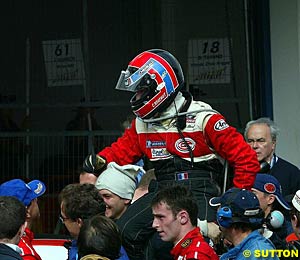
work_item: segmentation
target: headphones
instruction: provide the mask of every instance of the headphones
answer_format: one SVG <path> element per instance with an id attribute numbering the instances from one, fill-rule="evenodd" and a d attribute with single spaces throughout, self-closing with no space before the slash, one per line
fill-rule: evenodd
<path id="1" fill-rule="evenodd" d="M 225 206 L 221 208 L 217 211 L 217 221 L 220 226 L 226 228 L 231 227 L 229 226 L 233 223 L 232 218 L 232 213 L 231 209 L 227 206 Z"/>
<path id="2" fill-rule="evenodd" d="M 263 221 L 263 213 L 261 209 L 257 217 L 253 218 L 234 216 L 233 216 L 231 208 L 228 206 L 224 206 L 217 211 L 217 221 L 219 225 L 220 226 L 226 228 L 230 227 L 233 223 L 240 222 L 252 224 L 254 227 L 262 225 Z"/>
<path id="3" fill-rule="evenodd" d="M 281 227 L 282 226 L 284 222 L 284 218 L 283 214 L 279 211 L 277 210 L 275 210 L 271 212 L 266 219 L 266 223 L 268 227 L 276 229 Z"/>

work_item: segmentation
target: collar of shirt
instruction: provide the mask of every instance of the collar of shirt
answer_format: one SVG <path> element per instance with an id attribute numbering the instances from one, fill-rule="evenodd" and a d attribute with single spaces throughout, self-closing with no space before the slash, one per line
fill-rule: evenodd
<path id="1" fill-rule="evenodd" d="M 278 157 L 274 154 L 271 161 L 270 166 L 271 169 L 277 161 L 278 159 Z"/>
<path id="2" fill-rule="evenodd" d="M 2 243 L 4 244 L 11 248 L 15 251 L 19 253 L 20 254 L 22 254 L 22 249 L 16 245 L 15 244 L 7 243 Z"/>

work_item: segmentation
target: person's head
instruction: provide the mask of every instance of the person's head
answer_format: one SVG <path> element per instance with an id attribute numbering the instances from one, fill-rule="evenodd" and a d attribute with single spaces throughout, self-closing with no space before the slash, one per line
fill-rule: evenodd
<path id="1" fill-rule="evenodd" d="M 148 188 L 151 181 L 156 179 L 154 170 L 153 168 L 148 170 L 147 170 L 145 174 L 143 174 L 134 193 L 134 195 L 132 201 L 132 202 L 135 201 L 141 197 L 145 194 L 148 193 Z"/>
<path id="2" fill-rule="evenodd" d="M 193 195 L 185 186 L 179 185 L 167 187 L 161 190 L 156 194 L 151 203 L 152 211 L 154 218 L 152 226 L 156 229 L 160 236 L 163 241 L 170 241 L 176 244 L 187 233 L 197 226 L 197 219 L 198 209 L 197 204 Z"/>
<path id="3" fill-rule="evenodd" d="M 209 203 L 212 206 L 218 206 L 217 217 L 217 221 L 226 239 L 235 244 L 234 237 L 237 233 L 246 235 L 256 229 L 261 227 L 263 222 L 264 213 L 260 207 L 259 201 L 255 194 L 248 190 L 244 189 L 235 188 L 231 188 L 224 193 L 221 197 L 215 197 L 210 200 Z"/>
<path id="4" fill-rule="evenodd" d="M 72 237 L 77 238 L 81 227 L 86 219 L 98 214 L 104 214 L 105 206 L 101 197 L 96 187 L 92 184 L 80 184 L 69 184 L 59 193 L 60 215 L 61 221 L 64 223 L 69 232 Z"/>
<path id="5" fill-rule="evenodd" d="M 79 183 L 82 184 L 91 184 L 95 185 L 96 181 L 97 181 L 97 176 L 96 176 L 92 173 L 84 172 L 86 171 L 81 171 L 79 177 Z"/>
<path id="6" fill-rule="evenodd" d="M 300 190 L 298 190 L 294 196 L 292 200 L 292 208 L 290 212 L 292 226 L 295 234 L 298 238 L 299 240 L 300 238 Z"/>
<path id="7" fill-rule="evenodd" d="M 255 151 L 257 155 L 258 161 L 265 161 L 269 163 L 274 155 L 276 146 L 277 138 L 279 132 L 278 128 L 274 122 L 268 118 L 258 118 L 260 119 L 249 121 L 246 125 L 244 135 L 246 141 Z"/>
<path id="8" fill-rule="evenodd" d="M 181 66 L 175 57 L 167 51 L 159 49 L 153 49 L 142 52 L 130 61 L 126 71 L 122 71 L 116 87 L 116 89 L 131 91 L 135 93 L 130 101 L 132 110 L 135 115 L 143 119 L 148 119 L 165 110 L 173 101 L 179 91 L 183 88 L 184 82 L 184 77 Z"/>
<path id="9" fill-rule="evenodd" d="M 22 179 L 14 179 L 3 183 L 0 186 L 0 196 L 11 196 L 15 197 L 24 204 L 27 210 L 27 217 L 28 227 L 31 227 L 33 221 L 34 221 L 40 217 L 40 212 L 37 200 L 40 196 L 44 194 L 46 190 L 46 186 L 43 182 L 38 180 L 34 180 L 26 184 Z"/>
<path id="10" fill-rule="evenodd" d="M 78 253 L 79 257 L 94 254 L 99 256 L 106 257 L 112 260 L 118 259 L 120 257 L 121 241 L 121 237 L 117 225 L 110 219 L 104 216 L 96 215 L 86 221 L 83 225 L 80 231 L 77 243 L 78 247 Z"/>
<path id="11" fill-rule="evenodd" d="M 15 244 L 17 245 L 20 241 L 20 237 L 22 236 L 26 226 L 26 209 L 23 203 L 15 197 L 11 196 L 0 196 L 0 214 L 1 218 L 0 225 L 0 241 L 3 242 Z"/>
<path id="12" fill-rule="evenodd" d="M 286 202 L 282 195 L 282 191 L 281 186 L 278 180 L 273 176 L 269 174 L 257 174 L 256 177 L 254 184 L 251 190 L 257 197 L 259 201 L 260 205 L 260 206 L 264 212 L 266 217 L 274 210 L 290 210 L 289 204 Z"/>
<path id="13" fill-rule="evenodd" d="M 128 165 L 120 166 L 114 162 L 110 162 L 107 166 L 106 170 L 101 173 L 97 180 L 95 185 L 102 197 L 106 205 L 106 209 L 105 214 L 108 218 L 116 219 L 120 218 L 130 204 L 132 199 L 137 185 L 136 181 L 136 177 L 139 171 L 143 171 L 142 167 L 135 165 Z"/>

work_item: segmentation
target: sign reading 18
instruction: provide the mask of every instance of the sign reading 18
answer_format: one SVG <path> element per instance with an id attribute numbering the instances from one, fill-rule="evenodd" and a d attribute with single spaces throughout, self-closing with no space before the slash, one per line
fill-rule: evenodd
<path id="1" fill-rule="evenodd" d="M 213 53 L 217 53 L 219 50 L 220 43 L 221 42 L 217 41 L 210 42 L 207 41 L 203 43 L 203 49 L 202 54 Z"/>
<path id="2" fill-rule="evenodd" d="M 65 45 L 59 44 L 57 44 L 55 50 L 55 55 L 58 56 L 65 55 L 63 56 L 68 56 L 69 52 L 69 44 L 63 44 Z"/>

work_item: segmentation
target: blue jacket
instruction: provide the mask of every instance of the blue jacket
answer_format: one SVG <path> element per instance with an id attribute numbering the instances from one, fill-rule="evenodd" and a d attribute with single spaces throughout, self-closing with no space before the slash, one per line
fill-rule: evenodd
<path id="1" fill-rule="evenodd" d="M 271 241 L 265 238 L 260 234 L 258 230 L 254 230 L 256 231 L 251 232 L 241 243 L 231 249 L 227 252 L 222 255 L 221 254 L 220 260 L 245 260 L 245 259 L 249 260 L 266 259 L 279 260 L 275 252 L 275 248 Z"/>
<path id="2" fill-rule="evenodd" d="M 68 250 L 68 260 L 78 260 L 78 253 L 77 240 L 74 239 L 73 241 L 72 239 L 72 243 L 69 249 Z M 125 250 L 122 245 L 121 248 L 120 253 L 121 257 L 116 260 L 129 260 L 129 259 Z"/>

